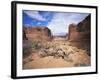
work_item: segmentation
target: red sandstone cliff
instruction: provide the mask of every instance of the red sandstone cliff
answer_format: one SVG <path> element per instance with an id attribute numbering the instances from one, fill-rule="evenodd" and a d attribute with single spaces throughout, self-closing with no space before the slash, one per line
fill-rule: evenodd
<path id="1" fill-rule="evenodd" d="M 91 43 L 90 45 L 91 39 L 91 15 L 88 16 L 82 21 L 78 24 L 77 25 L 73 24 L 70 24 L 69 29 L 68 39 L 71 43 L 71 45 L 77 47 L 78 48 L 82 48 L 80 49 L 86 50 L 88 55 L 91 55 L 90 51 L 91 47 L 90 48 Z"/>
<path id="2" fill-rule="evenodd" d="M 90 22 L 91 18 L 90 20 L 91 16 L 90 15 L 88 16 L 82 21 L 78 24 L 76 25 L 74 24 L 70 24 L 69 27 L 69 31 L 68 40 L 73 41 L 77 41 L 86 40 L 90 40 L 90 36 L 91 30 L 90 32 L 91 28 L 90 29 L 91 24 Z"/>
<path id="3" fill-rule="evenodd" d="M 50 29 L 49 29 L 46 27 L 27 27 L 29 28 L 24 27 L 23 30 L 23 39 L 26 40 L 24 39 L 31 40 L 36 40 L 41 41 L 45 41 L 48 40 L 46 41 L 51 40 L 52 37 Z"/>

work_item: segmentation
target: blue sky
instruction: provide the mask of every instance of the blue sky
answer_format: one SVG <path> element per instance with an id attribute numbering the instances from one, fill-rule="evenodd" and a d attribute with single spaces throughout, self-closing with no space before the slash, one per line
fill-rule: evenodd
<path id="1" fill-rule="evenodd" d="M 23 26 L 26 27 L 34 27 L 43 26 L 41 27 L 45 26 L 49 28 L 52 32 L 53 35 L 66 35 L 64 34 L 68 33 L 68 28 L 69 24 L 73 23 L 76 24 L 77 24 L 81 21 L 87 16 L 90 14 L 88 13 L 80 13 L 66 12 L 55 12 L 45 11 L 41 11 L 27 10 L 23 10 Z"/>

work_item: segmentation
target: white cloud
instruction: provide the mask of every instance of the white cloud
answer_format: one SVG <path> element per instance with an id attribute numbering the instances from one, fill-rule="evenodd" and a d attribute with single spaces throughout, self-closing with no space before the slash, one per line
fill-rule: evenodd
<path id="1" fill-rule="evenodd" d="M 76 24 L 83 20 L 88 14 L 74 13 L 55 13 L 54 17 L 53 18 L 49 24 L 48 23 L 48 28 L 51 29 L 51 30 L 53 34 L 54 35 L 58 35 L 56 34 L 63 33 L 63 34 L 66 33 L 64 34 L 68 33 L 68 30 L 69 24 L 74 23 Z"/>
<path id="2" fill-rule="evenodd" d="M 24 13 L 25 13 L 30 17 L 37 20 L 41 21 L 45 21 L 46 20 L 43 16 L 42 18 L 42 14 L 41 16 L 38 11 L 24 11 Z"/>
<path id="3" fill-rule="evenodd" d="M 63 13 L 55 13 L 55 14 L 51 22 L 49 23 L 48 28 L 50 28 L 54 36 L 55 35 L 56 35 L 60 33 L 65 33 L 67 30 L 67 26 L 66 21 L 64 17 L 65 14 Z"/>

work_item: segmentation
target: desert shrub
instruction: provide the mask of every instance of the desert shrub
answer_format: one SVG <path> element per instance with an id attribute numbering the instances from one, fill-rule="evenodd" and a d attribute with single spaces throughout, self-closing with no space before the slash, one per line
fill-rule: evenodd
<path id="1" fill-rule="evenodd" d="M 81 66 L 87 66 L 87 64 L 85 63 L 77 63 L 73 65 L 76 67 Z"/>
<path id="2" fill-rule="evenodd" d="M 87 66 L 87 64 L 85 63 L 81 63 L 80 66 Z"/>
<path id="3" fill-rule="evenodd" d="M 64 56 L 64 58 L 63 59 L 68 62 L 73 62 L 73 59 L 72 59 L 68 57 Z"/>
<path id="4" fill-rule="evenodd" d="M 41 42 L 36 41 L 32 41 L 31 44 L 31 48 L 34 50 L 40 49 L 42 46 Z"/>
<path id="5" fill-rule="evenodd" d="M 39 50 L 42 46 L 41 42 L 37 41 L 24 40 L 23 43 L 23 57 L 27 57 L 28 56 L 33 52 Z"/>

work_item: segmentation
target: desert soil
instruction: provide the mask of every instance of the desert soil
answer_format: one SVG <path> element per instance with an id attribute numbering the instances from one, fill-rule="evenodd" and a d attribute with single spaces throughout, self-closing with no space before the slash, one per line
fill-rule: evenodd
<path id="1" fill-rule="evenodd" d="M 70 42 L 68 40 L 67 42 L 65 38 L 54 38 L 52 41 L 48 42 L 44 42 L 43 45 L 47 47 L 43 48 L 45 51 L 43 52 L 43 50 L 38 50 L 34 52 L 29 56 L 23 59 L 23 69 L 32 69 L 47 68 L 51 68 L 66 67 L 71 67 L 86 66 L 90 66 L 91 64 L 91 59 L 89 55 L 88 55 L 86 50 L 80 49 L 74 46 L 71 46 Z M 46 51 L 48 51 L 46 54 L 45 50 Z M 41 55 L 42 53 L 42 57 Z"/>

